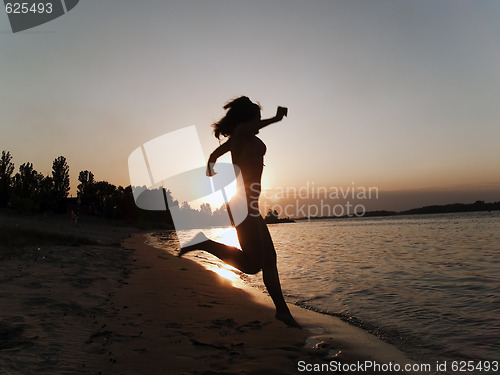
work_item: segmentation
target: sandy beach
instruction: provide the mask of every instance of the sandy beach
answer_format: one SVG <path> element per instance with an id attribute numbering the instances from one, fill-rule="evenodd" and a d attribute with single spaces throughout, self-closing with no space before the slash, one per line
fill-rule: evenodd
<path id="1" fill-rule="evenodd" d="M 45 239 L 36 244 L 36 239 L 27 244 L 3 246 L 0 258 L 0 374 L 293 374 L 306 373 L 335 361 L 350 365 L 359 361 L 374 361 L 380 364 L 397 363 L 401 365 L 412 363 L 402 352 L 371 335 L 336 318 L 291 306 L 292 313 L 305 329 L 290 328 L 275 319 L 270 298 L 258 291 L 237 288 L 229 281 L 189 259 L 179 258 L 146 244 L 144 235 L 134 229 L 99 220 L 81 220 L 78 226 L 63 218 L 24 217 L 1 214 L 0 227 L 4 233 L 12 230 L 13 234 L 20 228 L 61 234 L 63 240 Z M 329 367 L 327 371 L 311 373 L 387 373 L 369 370 L 336 372 Z"/>

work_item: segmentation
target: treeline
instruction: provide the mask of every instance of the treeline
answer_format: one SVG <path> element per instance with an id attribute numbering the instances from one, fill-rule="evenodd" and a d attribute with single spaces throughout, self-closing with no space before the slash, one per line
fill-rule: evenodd
<path id="1" fill-rule="evenodd" d="M 51 174 L 46 176 L 34 169 L 33 164 L 29 162 L 20 165 L 18 171 L 14 174 L 15 168 L 10 151 L 2 151 L 0 162 L 0 207 L 14 209 L 23 213 L 46 213 L 61 214 L 71 212 L 76 215 L 85 214 L 114 219 L 122 219 L 139 226 L 158 226 L 172 229 L 172 220 L 168 211 L 154 211 L 142 210 L 136 207 L 131 187 L 116 186 L 106 181 L 96 181 L 92 172 L 87 170 L 79 172 L 77 191 L 77 197 L 73 198 L 68 197 L 70 188 L 69 167 L 65 156 L 59 156 L 53 161 Z"/>
<path id="2" fill-rule="evenodd" d="M 479 200 L 470 204 L 458 203 L 442 205 L 436 205 L 426 206 L 398 212 L 394 211 L 371 211 L 365 213 L 364 217 L 396 216 L 407 215 L 433 214 L 444 213 L 478 212 L 483 211 L 493 211 L 500 210 L 500 202 L 495 202 L 487 203 L 484 201 Z"/>
<path id="3" fill-rule="evenodd" d="M 57 157 L 53 162 L 51 174 L 46 176 L 34 169 L 33 164 L 28 162 L 21 165 L 16 174 L 10 151 L 2 151 L 0 162 L 0 207 L 13 209 L 23 213 L 44 213 L 59 214 L 70 213 L 77 216 L 84 215 L 90 215 L 113 219 L 125 220 L 128 224 L 146 228 L 163 228 L 170 229 L 174 228 L 172 216 L 175 216 L 176 224 L 184 229 L 209 227 L 216 225 L 226 226 L 230 225 L 225 205 L 212 211 L 210 204 L 204 202 L 198 210 L 194 209 L 186 202 L 181 203 L 173 198 L 170 190 L 158 189 L 149 190 L 144 187 L 136 187 L 136 192 L 141 191 L 140 197 L 136 197 L 139 208 L 135 203 L 132 186 L 123 187 L 114 185 L 106 181 L 97 181 L 93 173 L 87 170 L 78 172 L 77 197 L 68 197 L 70 188 L 69 166 L 64 156 Z"/>
<path id="4" fill-rule="evenodd" d="M 500 210 L 500 202 L 495 202 L 487 203 L 484 201 L 479 200 L 475 202 L 470 204 L 457 203 L 453 204 L 425 206 L 426 207 L 412 209 L 398 213 L 401 215 L 424 214 L 443 213 L 475 212 L 478 211 L 489 211 Z"/>
<path id="5" fill-rule="evenodd" d="M 60 156 L 55 159 L 52 166 L 52 172 L 50 176 L 45 176 L 33 168 L 33 164 L 28 162 L 20 165 L 18 172 L 14 174 L 14 166 L 10 152 L 6 151 L 2 151 L 0 162 L 0 207 L 12 207 L 24 212 L 42 212 L 51 211 L 59 213 L 64 211 L 67 197 L 70 189 L 69 168 L 65 157 Z"/>
<path id="6" fill-rule="evenodd" d="M 269 209 L 264 219 L 267 225 L 268 224 L 287 223 L 291 223 L 295 222 L 294 220 L 289 218 L 290 217 L 283 218 L 279 218 L 279 214 L 277 210 L 275 210 Z"/>

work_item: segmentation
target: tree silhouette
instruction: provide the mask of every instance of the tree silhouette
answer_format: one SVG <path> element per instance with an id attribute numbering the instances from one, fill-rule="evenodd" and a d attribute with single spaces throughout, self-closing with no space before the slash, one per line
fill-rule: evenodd
<path id="1" fill-rule="evenodd" d="M 211 216 L 212 214 L 212 209 L 210 204 L 208 203 L 202 203 L 200 206 L 200 212 L 205 215 L 207 216 Z"/>
<path id="2" fill-rule="evenodd" d="M 33 164 L 28 162 L 23 164 L 19 167 L 19 172 L 14 175 L 11 201 L 14 206 L 23 211 L 29 211 L 33 212 L 39 210 L 39 203 L 40 187 L 44 178 L 42 174 L 33 169 Z"/>
<path id="3" fill-rule="evenodd" d="M 110 217 L 114 216 L 113 212 L 117 205 L 117 196 L 116 192 L 117 190 L 116 186 L 106 181 L 99 181 L 95 183 L 95 192 L 96 206 L 93 208 L 98 215 L 103 216 Z"/>
<path id="4" fill-rule="evenodd" d="M 12 188 L 12 175 L 14 170 L 14 166 L 10 152 L 6 151 L 2 151 L 2 154 L 0 160 L 0 207 L 6 207 L 8 203 L 10 196 Z"/>
<path id="5" fill-rule="evenodd" d="M 39 211 L 42 212 L 50 211 L 54 211 L 57 203 L 53 191 L 53 179 L 49 176 L 47 176 L 42 179 L 38 190 L 38 194 L 36 198 L 39 204 Z"/>
<path id="6" fill-rule="evenodd" d="M 95 182 L 93 173 L 87 170 L 79 172 L 78 180 L 80 183 L 77 187 L 77 195 L 81 200 L 81 204 L 91 207 L 95 196 Z"/>
<path id="7" fill-rule="evenodd" d="M 65 156 L 59 156 L 53 161 L 52 171 L 53 191 L 57 206 L 56 210 L 59 212 L 63 212 L 65 209 L 65 202 L 64 202 L 68 195 L 70 188 L 69 167 L 66 160 Z"/>
<path id="8" fill-rule="evenodd" d="M 269 209 L 266 215 L 265 220 L 266 223 L 278 223 L 280 220 L 278 216 L 279 216 L 279 213 L 275 210 Z"/>

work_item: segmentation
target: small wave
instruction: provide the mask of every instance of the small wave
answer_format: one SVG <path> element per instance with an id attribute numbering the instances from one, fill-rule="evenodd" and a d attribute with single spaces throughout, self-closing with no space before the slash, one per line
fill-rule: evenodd
<path id="1" fill-rule="evenodd" d="M 365 321 L 347 313 L 341 312 L 334 312 L 329 310 L 321 309 L 308 303 L 308 299 L 294 302 L 295 305 L 305 309 L 313 311 L 317 313 L 336 317 L 349 324 L 362 329 L 388 343 L 395 346 L 410 356 L 414 360 L 424 360 L 429 349 L 433 350 L 442 349 L 408 333 L 409 332 L 400 332 L 396 330 L 381 326 Z M 426 348 L 426 350 L 419 350 L 418 348 Z"/>

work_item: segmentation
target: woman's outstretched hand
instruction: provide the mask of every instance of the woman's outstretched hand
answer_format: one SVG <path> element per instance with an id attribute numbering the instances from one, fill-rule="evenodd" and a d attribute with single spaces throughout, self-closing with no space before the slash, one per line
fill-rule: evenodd
<path id="1" fill-rule="evenodd" d="M 288 108 L 284 107 L 282 107 L 278 106 L 276 116 L 280 121 L 284 116 L 287 116 Z"/>

